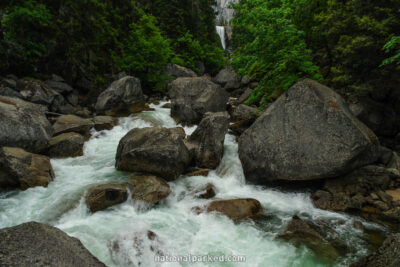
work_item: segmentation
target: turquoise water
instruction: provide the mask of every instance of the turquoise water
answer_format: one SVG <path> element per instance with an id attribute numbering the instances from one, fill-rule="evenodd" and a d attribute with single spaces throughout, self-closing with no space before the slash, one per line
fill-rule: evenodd
<path id="1" fill-rule="evenodd" d="M 57 177 L 47 188 L 36 187 L 25 191 L 13 191 L 0 194 L 0 228 L 12 226 L 29 221 L 36 221 L 50 224 L 61 229 L 70 235 L 79 238 L 91 252 L 108 266 L 193 266 L 193 263 L 181 262 L 160 263 L 155 261 L 156 257 L 162 255 L 184 256 L 188 255 L 245 256 L 245 262 L 197 262 L 195 266 L 329 266 L 344 266 L 366 254 L 368 246 L 363 232 L 353 227 L 354 217 L 338 213 L 320 210 L 313 207 L 308 193 L 290 193 L 246 184 L 237 152 L 237 145 L 234 136 L 227 134 L 225 141 L 225 152 L 220 166 L 206 177 L 183 177 L 169 184 L 172 190 L 171 195 L 160 204 L 154 207 L 149 207 L 142 203 L 135 203 L 131 200 L 103 211 L 91 215 L 85 204 L 85 194 L 90 187 L 104 183 L 127 183 L 130 174 L 114 170 L 115 155 L 119 140 L 131 129 L 160 125 L 166 127 L 176 127 L 175 123 L 169 115 L 169 109 L 159 108 L 164 102 L 157 106 L 155 111 L 145 112 L 135 117 L 120 119 L 120 125 L 109 131 L 92 132 L 92 137 L 85 145 L 83 157 L 64 159 L 53 159 L 52 163 Z M 335 262 L 330 262 L 319 257 L 305 247 L 297 248 L 289 243 L 278 240 L 276 237 L 295 214 L 299 216 L 328 224 L 335 231 L 330 234 L 350 247 L 349 253 Z M 259 200 L 263 207 L 265 216 L 259 222 L 246 222 L 235 224 L 227 218 L 213 214 L 196 214 L 191 211 L 194 206 L 204 205 L 210 201 L 195 198 L 188 192 L 210 182 L 215 186 L 218 199 L 249 197 Z M 157 234 L 157 238 L 151 241 L 146 238 L 147 230 L 151 230 Z M 185 127 L 186 134 L 192 133 L 196 127 Z M 376 226 L 363 222 L 370 227 Z"/>

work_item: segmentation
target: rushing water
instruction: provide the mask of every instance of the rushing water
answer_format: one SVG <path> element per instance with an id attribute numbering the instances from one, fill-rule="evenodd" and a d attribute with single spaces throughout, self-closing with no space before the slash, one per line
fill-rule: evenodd
<path id="1" fill-rule="evenodd" d="M 140 203 L 135 203 L 131 200 L 119 205 L 91 214 L 85 204 L 85 194 L 90 187 L 104 183 L 126 183 L 129 177 L 128 173 L 116 171 L 114 167 L 116 150 L 119 141 L 130 129 L 160 125 L 167 127 L 176 127 L 175 123 L 169 115 L 169 110 L 159 107 L 166 102 L 155 107 L 156 111 L 144 112 L 136 117 L 124 118 L 120 120 L 120 125 L 109 131 L 93 132 L 92 138 L 85 144 L 83 157 L 64 159 L 53 159 L 52 163 L 57 177 L 47 188 L 38 187 L 23 191 L 13 191 L 0 194 L 0 228 L 12 226 L 32 220 L 50 224 L 61 229 L 70 235 L 79 238 L 92 253 L 109 266 L 161 266 L 154 260 L 160 251 L 164 255 L 234 255 L 247 257 L 244 263 L 221 262 L 207 263 L 197 263 L 197 266 L 334 266 L 344 265 L 366 254 L 368 245 L 362 231 L 353 228 L 353 218 L 347 215 L 316 209 L 312 204 L 307 193 L 290 193 L 246 184 L 237 151 L 237 143 L 232 135 L 227 134 L 225 141 L 225 150 L 221 165 L 206 177 L 183 177 L 169 184 L 172 190 L 171 195 L 160 204 L 152 208 Z M 331 234 L 348 245 L 352 250 L 337 262 L 330 262 L 320 258 L 304 247 L 297 248 L 289 243 L 278 240 L 276 236 L 296 213 L 300 217 L 328 223 L 335 231 Z M 224 217 L 213 214 L 203 214 L 197 215 L 191 211 L 193 207 L 205 204 L 209 201 L 197 199 L 187 192 L 211 182 L 215 187 L 218 199 L 245 198 L 251 197 L 260 200 L 264 210 L 264 218 L 257 222 L 244 222 L 236 224 Z M 159 236 L 152 242 L 146 238 L 146 230 L 151 230 Z M 179 263 L 173 262 L 162 264 L 162 266 L 192 266 L 192 263 Z M 186 134 L 191 134 L 196 127 L 185 127 Z M 370 227 L 375 226 L 363 222 Z"/>
<path id="2" fill-rule="evenodd" d="M 226 44 L 225 31 L 225 27 L 223 26 L 216 26 L 216 30 L 218 35 L 219 35 L 223 49 L 225 50 L 226 48 Z"/>

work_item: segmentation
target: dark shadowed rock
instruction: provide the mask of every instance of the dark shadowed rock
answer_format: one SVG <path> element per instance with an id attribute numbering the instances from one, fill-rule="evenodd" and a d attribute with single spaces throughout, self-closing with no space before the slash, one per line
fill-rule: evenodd
<path id="1" fill-rule="evenodd" d="M 204 118 L 201 121 L 199 125 L 193 133 L 188 139 L 186 144 L 193 155 L 196 167 L 215 169 L 219 164 L 222 158 L 224 150 L 224 144 L 225 136 L 228 130 L 229 122 L 229 116 L 227 112 L 218 112 L 216 113 L 206 113 Z"/>
<path id="2" fill-rule="evenodd" d="M 48 184 L 56 178 L 49 158 L 45 156 L 30 153 L 23 150 L 24 149 L 9 147 L 2 147 L 0 150 L 0 187 L 20 188 L 25 190 L 31 187 L 42 186 L 47 187 Z"/>
<path id="3" fill-rule="evenodd" d="M 22 96 L 19 92 L 8 87 L 1 87 L 0 85 L 0 96 L 4 96 L 13 97 L 22 98 Z"/>
<path id="4" fill-rule="evenodd" d="M 206 210 L 208 212 L 215 212 L 220 213 L 226 216 L 235 221 L 247 219 L 255 219 L 262 215 L 263 210 L 259 201 L 255 199 L 249 199 L 241 199 L 223 200 L 219 200 L 211 202 L 208 206 Z"/>
<path id="5" fill-rule="evenodd" d="M 350 172 L 355 169 L 375 162 L 379 155 L 378 151 L 379 143 L 374 133 L 356 118 L 352 114 L 344 100 L 331 89 L 312 80 L 305 80 L 294 85 L 276 101 L 253 123 L 251 127 L 242 134 L 239 140 L 239 155 L 247 179 L 252 182 L 261 183 L 277 180 L 309 180 L 333 177 Z"/>
<path id="6" fill-rule="evenodd" d="M 96 212 L 118 204 L 122 203 L 126 201 L 128 196 L 128 192 L 125 186 L 121 185 L 109 184 L 105 184 L 103 185 L 99 185 L 89 190 L 86 197 L 86 203 L 91 212 Z"/>
<path id="7" fill-rule="evenodd" d="M 63 95 L 67 95 L 69 93 L 73 91 L 73 89 L 71 86 L 64 82 L 57 81 L 51 80 L 47 80 L 49 81 L 45 81 L 45 84 L 57 92 Z"/>
<path id="8" fill-rule="evenodd" d="M 83 155 L 83 147 L 85 139 L 82 135 L 72 132 L 68 132 L 70 133 L 65 133 L 54 137 L 50 140 L 47 155 L 51 157 L 62 158 L 71 157 L 75 157 Z"/>
<path id="9" fill-rule="evenodd" d="M 98 96 L 97 102 L 95 107 L 97 112 L 112 116 L 124 116 L 142 111 L 144 108 L 144 97 L 142 91 L 140 80 L 134 77 L 130 76 L 126 76 L 114 82 L 107 89 Z"/>
<path id="10" fill-rule="evenodd" d="M 226 110 L 226 104 L 229 97 L 227 92 L 218 85 L 210 81 L 204 77 L 196 77 L 194 78 L 179 78 L 170 83 L 169 88 L 169 95 L 171 99 L 171 116 L 179 122 L 191 124 L 200 122 L 206 112 L 217 112 Z"/>
<path id="11" fill-rule="evenodd" d="M 190 154 L 183 141 L 182 132 L 182 128 L 176 128 L 170 129 L 158 127 L 134 129 L 129 132 L 120 140 L 116 156 L 116 168 L 123 171 L 138 172 L 153 174 L 168 180 L 173 180 L 179 177 L 184 171 L 190 162 Z"/>
<path id="12" fill-rule="evenodd" d="M 210 199 L 214 197 L 215 197 L 216 193 L 215 192 L 214 186 L 210 183 L 209 183 L 205 185 L 198 188 L 197 188 L 192 192 L 195 197 L 203 199 Z"/>
<path id="13" fill-rule="evenodd" d="M 49 141 L 53 133 L 53 130 L 50 123 L 45 116 L 46 108 L 43 106 L 26 102 L 20 99 L 0 96 L 0 146 L 11 146 L 23 148 L 30 152 L 39 153 L 46 149 Z"/>
<path id="14" fill-rule="evenodd" d="M 400 266 L 400 234 L 397 233 L 390 236 L 386 239 L 381 247 L 375 252 L 360 261 L 360 262 L 350 265 L 352 267 L 395 267 Z"/>
<path id="15" fill-rule="evenodd" d="M 93 120 L 95 129 L 98 131 L 105 130 L 110 130 L 115 126 L 118 124 L 118 119 L 110 116 L 95 116 Z"/>
<path id="16" fill-rule="evenodd" d="M 130 192 L 131 190 L 132 199 L 137 200 L 143 201 L 148 203 L 155 204 L 167 197 L 171 192 L 169 185 L 162 179 L 158 177 L 154 176 L 139 176 L 135 175 L 130 178 L 129 184 Z"/>
<path id="17" fill-rule="evenodd" d="M 2 266 L 61 266 L 65 267 L 86 266 L 90 267 L 105 266 L 85 248 L 77 238 L 71 237 L 57 228 L 47 225 L 35 222 L 31 222 L 8 228 L 0 229 L 0 262 Z"/>
<path id="18" fill-rule="evenodd" d="M 236 122 L 245 120 L 248 121 L 252 121 L 254 122 L 256 120 L 258 112 L 256 108 L 248 106 L 244 104 L 241 104 L 234 109 L 231 116 L 232 120 L 232 121 Z"/>
<path id="19" fill-rule="evenodd" d="M 62 115 L 57 118 L 55 124 L 53 125 L 54 133 L 55 136 L 64 133 L 71 132 L 75 132 L 87 137 L 90 135 L 90 130 L 94 127 L 94 123 L 89 120 L 78 117 L 74 115 Z"/>
<path id="20" fill-rule="evenodd" d="M 191 170 L 190 172 L 183 174 L 186 176 L 192 177 L 193 176 L 208 176 L 208 175 L 210 171 L 210 169 L 194 169 L 196 170 Z"/>
<path id="21" fill-rule="evenodd" d="M 235 104 L 238 105 L 242 104 L 249 98 L 252 93 L 253 90 L 249 88 L 247 88 L 240 96 L 236 101 Z"/>
<path id="22" fill-rule="evenodd" d="M 166 69 L 166 75 L 170 76 L 174 78 L 187 77 L 197 77 L 196 73 L 193 71 L 189 69 L 182 66 L 180 66 L 176 64 L 167 64 Z"/>

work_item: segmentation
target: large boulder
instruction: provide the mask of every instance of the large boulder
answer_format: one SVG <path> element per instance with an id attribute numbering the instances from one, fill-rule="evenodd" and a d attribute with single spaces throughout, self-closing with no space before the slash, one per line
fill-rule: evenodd
<path id="1" fill-rule="evenodd" d="M 90 135 L 90 130 L 94 127 L 94 123 L 88 119 L 84 119 L 74 115 L 62 115 L 57 118 L 56 121 L 53 126 L 55 136 L 58 135 L 65 133 L 71 132 L 75 132 L 87 137 Z"/>
<path id="2" fill-rule="evenodd" d="M 75 157 L 83 155 L 83 147 L 85 139 L 82 135 L 72 132 L 64 133 L 60 135 L 54 137 L 50 140 L 47 155 L 51 157 L 62 158 L 71 157 Z"/>
<path id="3" fill-rule="evenodd" d="M 20 188 L 25 190 L 31 187 L 40 186 L 46 187 L 50 182 L 54 180 L 55 176 L 52 166 L 48 157 L 27 152 L 20 148 L 6 147 L 2 147 L 0 150 L 0 187 L 13 188 Z"/>
<path id="4" fill-rule="evenodd" d="M 8 87 L 1 87 L 0 85 L 0 96 L 6 96 L 13 97 L 22 98 L 22 95 L 17 91 Z"/>
<path id="5" fill-rule="evenodd" d="M 330 88 L 308 79 L 294 85 L 267 109 L 248 130 L 243 133 L 239 140 L 239 156 L 242 163 L 246 178 L 250 181 L 258 183 L 264 183 L 276 180 L 309 180 L 339 176 L 376 161 L 379 155 L 379 141 L 373 132 L 353 116 L 344 100 Z"/>
<path id="6" fill-rule="evenodd" d="M 0 146 L 11 146 L 23 148 L 30 152 L 39 153 L 46 149 L 49 141 L 53 134 L 53 130 L 50 123 L 45 116 L 46 108 L 43 106 L 26 102 L 20 99 L 0 96 Z"/>
<path id="7" fill-rule="evenodd" d="M 400 233 L 395 234 L 391 235 L 386 239 L 381 247 L 375 252 L 358 262 L 349 266 L 354 267 L 395 267 L 400 266 Z"/>
<path id="8" fill-rule="evenodd" d="M 229 116 L 227 112 L 219 112 L 215 113 L 206 113 L 204 118 L 201 121 L 199 125 L 188 139 L 186 144 L 193 155 L 196 167 L 207 168 L 216 168 L 219 164 L 222 158 L 224 151 L 224 144 L 225 136 L 228 130 L 229 122 Z"/>
<path id="9" fill-rule="evenodd" d="M 167 197 L 171 192 L 169 185 L 162 179 L 158 177 L 154 176 L 147 176 L 135 175 L 130 178 L 129 185 L 130 190 L 131 194 L 133 200 L 138 200 L 146 202 L 146 203 L 155 204 L 159 202 L 163 199 Z"/>
<path id="10" fill-rule="evenodd" d="M 206 112 L 217 112 L 226 110 L 226 106 L 229 96 L 227 92 L 218 85 L 203 77 L 197 77 L 193 78 L 179 78 L 170 83 L 169 88 L 169 95 L 171 99 L 171 116 L 179 122 L 191 124 L 200 122 Z"/>
<path id="11" fill-rule="evenodd" d="M 134 129 L 129 132 L 120 140 L 116 156 L 116 168 L 121 171 L 140 172 L 152 174 L 163 178 L 167 180 L 173 180 L 179 177 L 184 171 L 190 162 L 191 158 L 189 152 L 184 143 L 183 138 L 184 133 L 182 128 L 174 128 L 170 129 L 158 127 L 153 127 L 149 128 Z"/>
<path id="12" fill-rule="evenodd" d="M 225 90 L 231 91 L 232 89 L 236 89 L 240 87 L 241 85 L 241 81 L 239 76 L 230 68 L 223 68 L 213 79 L 214 82 L 223 86 Z"/>
<path id="13" fill-rule="evenodd" d="M 124 116 L 139 112 L 144 109 L 144 98 L 141 86 L 140 80 L 134 77 L 130 76 L 126 76 L 114 82 L 107 89 L 98 96 L 96 105 L 95 107 L 97 112 L 112 116 Z"/>
<path id="14" fill-rule="evenodd" d="M 47 225 L 35 222 L 29 222 L 17 226 L 0 229 L 0 262 L 2 266 L 56 266 L 71 267 L 78 266 L 105 267 L 105 265 L 101 262 L 88 251 L 77 238 L 71 237 L 57 228 Z"/>
<path id="15" fill-rule="evenodd" d="M 193 71 L 187 68 L 180 66 L 176 64 L 167 64 L 166 69 L 166 75 L 170 76 L 176 79 L 176 78 L 185 77 L 197 77 L 196 73 Z"/>
<path id="16" fill-rule="evenodd" d="M 256 219 L 263 214 L 263 210 L 261 205 L 259 201 L 255 199 L 242 199 L 220 200 L 214 201 L 209 204 L 206 210 L 208 212 L 215 212 L 220 213 L 226 216 L 235 221 L 247 219 Z"/>
<path id="17" fill-rule="evenodd" d="M 67 95 L 67 94 L 72 92 L 73 90 L 73 88 L 69 85 L 66 83 L 62 81 L 47 80 L 46 82 L 45 80 L 45 84 L 57 92 L 63 95 Z"/>
<path id="18" fill-rule="evenodd" d="M 118 204 L 122 203 L 126 201 L 128 197 L 128 192 L 126 186 L 115 184 L 102 184 L 104 185 L 99 185 L 92 188 L 88 191 L 86 198 L 86 203 L 91 212 L 96 212 Z"/>

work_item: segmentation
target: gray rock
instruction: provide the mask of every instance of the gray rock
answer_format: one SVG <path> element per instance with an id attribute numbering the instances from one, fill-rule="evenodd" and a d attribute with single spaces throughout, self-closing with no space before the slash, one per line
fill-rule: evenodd
<path id="1" fill-rule="evenodd" d="M 260 202 L 255 199 L 248 198 L 246 199 L 242 199 L 220 200 L 212 201 L 208 206 L 206 210 L 208 212 L 215 212 L 220 213 L 226 216 L 235 221 L 238 221 L 248 219 L 256 219 L 263 214 L 263 210 Z"/>
<path id="2" fill-rule="evenodd" d="M 47 187 L 50 182 L 54 180 L 55 176 L 52 166 L 48 157 L 27 152 L 22 149 L 13 147 L 2 147 L 0 150 L 0 187 L 20 188 L 24 191 L 30 187 L 41 186 Z"/>
<path id="3" fill-rule="evenodd" d="M 358 168 L 375 162 L 379 155 L 379 141 L 373 132 L 353 116 L 344 100 L 330 88 L 308 79 L 294 85 L 266 110 L 249 129 L 242 134 L 239 140 L 239 155 L 247 180 L 258 183 L 265 183 L 276 180 L 309 180 L 334 177 L 347 173 Z"/>
<path id="4" fill-rule="evenodd" d="M 116 156 L 116 169 L 123 171 L 149 173 L 163 178 L 167 180 L 173 180 L 179 177 L 187 167 L 191 160 L 189 152 L 183 141 L 182 132 L 183 128 L 176 128 L 170 129 L 158 127 L 152 127 L 150 128 L 134 129 L 129 132 L 120 140 Z"/>
<path id="5" fill-rule="evenodd" d="M 72 132 L 64 133 L 54 137 L 50 140 L 47 155 L 51 157 L 62 158 L 75 157 L 83 155 L 83 147 L 85 139 L 82 135 Z"/>
<path id="6" fill-rule="evenodd" d="M 16 80 L 8 78 L 5 78 L 0 81 L 0 85 L 2 85 L 6 87 L 11 87 L 9 88 L 15 89 L 17 87 L 17 83 Z"/>
<path id="7" fill-rule="evenodd" d="M 95 108 L 98 113 L 103 113 L 110 116 L 124 116 L 139 112 L 144 109 L 144 99 L 141 86 L 140 80 L 134 77 L 130 76 L 125 77 L 113 82 L 107 89 L 98 96 L 97 101 Z"/>
<path id="8" fill-rule="evenodd" d="M 74 91 L 68 94 L 66 98 L 67 98 L 68 101 L 71 105 L 76 106 L 79 104 L 79 95 L 78 91 L 75 91 L 74 89 Z"/>
<path id="9" fill-rule="evenodd" d="M 253 91 L 252 89 L 248 88 L 243 92 L 243 93 L 235 102 L 236 105 L 238 105 L 242 104 L 249 98 Z"/>
<path id="10" fill-rule="evenodd" d="M 51 106 L 51 105 L 55 99 L 56 98 L 61 98 L 62 96 L 47 85 L 45 83 L 38 81 L 22 81 L 20 93 L 22 95 L 23 99 L 33 103 L 39 104 L 47 106 Z"/>
<path id="11" fill-rule="evenodd" d="M 400 266 L 400 233 L 395 234 L 391 235 L 386 239 L 381 247 L 375 252 L 360 261 L 360 262 L 350 265 L 352 267 L 395 267 Z"/>
<path id="12" fill-rule="evenodd" d="M 55 81 L 51 80 L 47 80 L 49 81 L 45 81 L 45 84 L 57 92 L 63 95 L 67 95 L 67 94 L 72 92 L 73 90 L 73 88 L 71 86 L 64 82 Z"/>
<path id="13" fill-rule="evenodd" d="M 202 168 L 216 168 L 219 164 L 222 158 L 224 151 L 224 144 L 225 136 L 228 130 L 229 122 L 229 116 L 227 112 L 218 112 L 216 113 L 206 113 L 199 125 L 193 133 L 188 139 L 186 144 L 193 156 L 196 166 Z"/>
<path id="14" fill-rule="evenodd" d="M 105 184 L 103 185 L 99 185 L 92 188 L 88 192 L 86 198 L 86 203 L 91 212 L 96 212 L 118 204 L 122 203 L 126 201 L 128 197 L 128 192 L 126 186 L 115 184 Z"/>
<path id="15" fill-rule="evenodd" d="M 180 66 L 176 64 L 167 64 L 166 69 L 166 75 L 170 76 L 176 79 L 176 78 L 185 77 L 197 77 L 196 73 L 193 71 L 187 68 Z"/>
<path id="16" fill-rule="evenodd" d="M 53 130 L 50 123 L 45 116 L 46 108 L 43 106 L 30 103 L 17 98 L 15 98 L 0 96 L 0 146 L 9 146 L 20 147 L 30 152 L 39 153 L 46 149 L 49 141 L 53 134 Z"/>
<path id="17" fill-rule="evenodd" d="M 129 185 L 130 190 L 132 199 L 137 200 L 143 201 L 151 204 L 155 204 L 159 202 L 168 196 L 171 192 L 169 185 L 162 179 L 158 177 L 154 176 L 143 176 L 135 175 L 130 178 Z"/>
<path id="18" fill-rule="evenodd" d="M 230 68 L 225 68 L 221 70 L 213 79 L 214 82 L 221 85 L 221 86 L 225 86 L 229 83 L 234 84 L 239 83 L 239 87 L 240 85 L 240 80 L 237 74 Z"/>
<path id="19" fill-rule="evenodd" d="M 226 110 L 226 106 L 229 96 L 227 92 L 218 85 L 210 81 L 204 77 L 196 77 L 194 78 L 179 78 L 170 83 L 169 88 L 169 95 L 171 99 L 171 116 L 179 122 L 191 124 L 200 122 L 206 112 L 217 112 Z"/>
<path id="20" fill-rule="evenodd" d="M 257 117 L 258 112 L 256 108 L 248 106 L 244 104 L 241 104 L 233 110 L 232 115 L 232 119 L 234 122 L 246 120 L 250 120 L 254 121 Z"/>
<path id="21" fill-rule="evenodd" d="M 22 95 L 18 92 L 8 87 L 0 87 L 0 96 L 6 96 L 13 97 L 22 98 Z"/>
<path id="22" fill-rule="evenodd" d="M 72 267 L 78 266 L 99 267 L 104 267 L 106 266 L 102 263 L 87 250 L 77 238 L 71 237 L 57 228 L 47 225 L 35 222 L 29 222 L 13 227 L 0 229 L 0 261 L 2 266 L 49 266 Z"/>
<path id="23" fill-rule="evenodd" d="M 248 85 L 252 80 L 249 76 L 246 75 L 242 77 L 241 81 L 241 85 L 244 86 Z"/>
<path id="24" fill-rule="evenodd" d="M 94 123 L 89 120 L 78 117 L 74 115 L 62 115 L 57 118 L 56 121 L 53 126 L 55 136 L 63 133 L 74 132 L 78 133 L 86 137 L 90 137 L 90 129 L 94 127 Z"/>
<path id="25" fill-rule="evenodd" d="M 52 74 L 51 79 L 51 81 L 58 82 L 65 82 L 65 81 L 61 76 L 54 74 Z"/>

